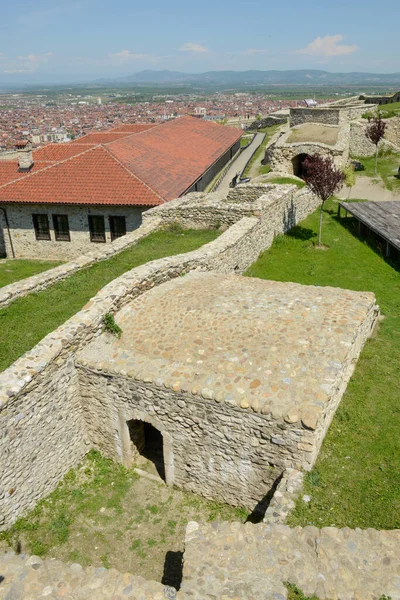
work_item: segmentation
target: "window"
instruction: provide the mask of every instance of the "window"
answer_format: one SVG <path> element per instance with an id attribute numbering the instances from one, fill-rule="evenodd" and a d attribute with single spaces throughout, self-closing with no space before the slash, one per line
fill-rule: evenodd
<path id="1" fill-rule="evenodd" d="M 53 214 L 52 219 L 53 217 L 53 223 L 55 234 L 55 239 L 58 241 L 70 241 L 70 235 L 69 224 L 67 215 L 57 215 Z"/>
<path id="2" fill-rule="evenodd" d="M 126 221 L 125 217 L 121 216 L 111 216 L 109 217 L 111 236 L 112 241 L 122 236 L 126 235 Z"/>
<path id="3" fill-rule="evenodd" d="M 37 240 L 51 240 L 50 234 L 49 223 L 47 214 L 34 214 L 32 215 L 35 234 Z"/>
<path id="4" fill-rule="evenodd" d="M 93 242 L 106 242 L 105 229 L 105 224 L 104 217 L 99 215 L 93 216 L 95 215 L 89 215 L 89 220 L 90 240 Z"/>

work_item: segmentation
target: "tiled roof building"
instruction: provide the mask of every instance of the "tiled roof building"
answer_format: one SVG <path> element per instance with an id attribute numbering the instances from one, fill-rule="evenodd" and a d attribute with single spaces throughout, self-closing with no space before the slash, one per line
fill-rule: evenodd
<path id="1" fill-rule="evenodd" d="M 3 235 L 0 229 L 0 253 L 11 254 L 6 242 L 15 231 L 14 256 L 70 258 L 89 250 L 91 242 L 108 242 L 141 225 L 141 212 L 192 191 L 202 191 L 239 149 L 241 131 L 191 117 L 184 117 L 159 125 L 123 125 L 107 132 L 94 132 L 66 144 L 51 144 L 33 151 L 29 148 L 21 149 L 20 161 L 0 161 L 0 207 L 6 208 L 9 231 L 4 235 L 6 224 L 4 215 L 0 213 Z M 71 243 L 59 245 L 59 241 Z"/>

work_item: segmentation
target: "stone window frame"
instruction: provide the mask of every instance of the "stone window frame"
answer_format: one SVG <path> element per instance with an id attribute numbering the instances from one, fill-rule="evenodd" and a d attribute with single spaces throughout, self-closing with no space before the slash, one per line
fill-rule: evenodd
<path id="1" fill-rule="evenodd" d="M 173 454 L 173 442 L 171 434 L 165 430 L 163 423 L 156 418 L 142 411 L 134 410 L 123 414 L 120 424 L 120 434 L 122 445 L 122 463 L 129 469 L 132 465 L 132 457 L 131 442 L 128 422 L 132 420 L 142 421 L 151 425 L 160 432 L 163 438 L 163 452 L 165 476 L 165 482 L 167 486 L 172 487 L 175 481 L 174 452 Z"/>
<path id="2" fill-rule="evenodd" d="M 49 220 L 47 213 L 33 213 L 32 216 L 33 225 L 35 233 L 36 240 L 41 241 L 50 241 L 51 239 Z M 45 226 L 46 227 L 42 228 L 43 223 L 40 223 L 40 219 L 44 219 L 42 220 L 45 221 Z M 47 231 L 44 230 L 47 229 Z"/>
<path id="3" fill-rule="evenodd" d="M 105 220 L 104 215 L 88 215 L 88 223 L 89 227 L 90 241 L 94 243 L 106 243 L 106 239 Z M 95 225 L 94 227 L 95 220 L 99 220 L 97 219 L 102 219 L 102 223 L 103 225 L 101 234 L 97 231 Z"/>
<path id="4" fill-rule="evenodd" d="M 53 223 L 53 227 L 56 241 L 65 241 L 69 242 L 71 241 L 68 215 L 66 214 L 53 214 L 52 217 Z M 66 219 L 67 227 L 65 231 L 61 232 L 59 227 L 57 223 L 59 218 L 64 218 Z"/>

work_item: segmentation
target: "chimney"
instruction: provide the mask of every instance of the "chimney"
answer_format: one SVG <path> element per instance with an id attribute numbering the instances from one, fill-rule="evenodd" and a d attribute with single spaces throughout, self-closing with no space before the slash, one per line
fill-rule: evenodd
<path id="1" fill-rule="evenodd" d="M 18 151 L 18 161 L 19 167 L 18 172 L 29 172 L 33 166 L 34 162 L 33 163 L 32 147 L 31 142 L 26 140 L 15 143 L 16 150 Z"/>

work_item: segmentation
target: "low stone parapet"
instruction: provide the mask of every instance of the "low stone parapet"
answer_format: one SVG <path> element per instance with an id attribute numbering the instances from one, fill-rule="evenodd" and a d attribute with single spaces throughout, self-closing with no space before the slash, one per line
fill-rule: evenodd
<path id="1" fill-rule="evenodd" d="M 154 218 L 151 222 L 147 222 L 136 230 L 116 240 L 111 244 L 81 256 L 64 264 L 0 288 L 0 309 L 8 305 L 17 299 L 26 296 L 31 293 L 40 291 L 59 281 L 63 280 L 79 270 L 89 267 L 98 262 L 106 260 L 112 257 L 126 249 L 136 244 L 142 239 L 158 229 L 160 226 L 160 221 Z"/>

